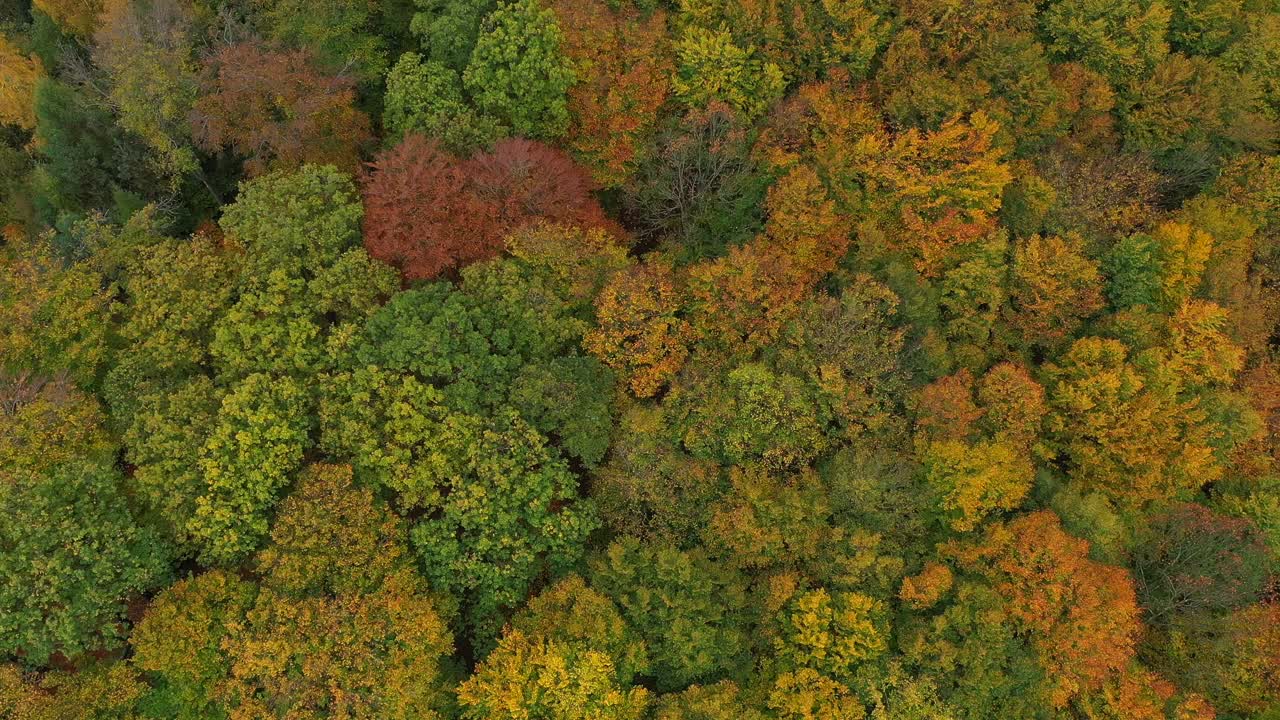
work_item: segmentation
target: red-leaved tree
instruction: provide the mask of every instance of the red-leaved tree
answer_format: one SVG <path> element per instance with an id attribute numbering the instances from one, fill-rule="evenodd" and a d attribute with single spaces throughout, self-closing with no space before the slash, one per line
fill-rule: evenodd
<path id="1" fill-rule="evenodd" d="M 592 186 L 588 175 L 561 151 L 531 140 L 516 138 L 499 141 L 491 151 L 462 160 L 420 135 L 415 134 L 376 158 L 365 173 L 362 182 L 365 207 L 365 244 L 371 255 L 400 269 L 406 282 L 439 277 L 471 263 L 498 255 L 506 235 L 537 220 L 587 227 L 610 227 L 610 222 L 590 193 Z"/>
<path id="2" fill-rule="evenodd" d="M 200 97 L 196 100 L 190 118 L 194 140 L 203 149 L 212 153 L 226 148 L 245 158 L 245 169 L 249 175 L 260 175 L 270 170 L 291 169 L 304 163 L 333 164 L 347 171 L 357 167 L 360 145 L 371 138 L 369 118 L 355 107 L 355 82 L 349 77 L 326 75 L 315 68 L 307 51 L 275 51 L 252 41 L 225 47 L 207 61 Z"/>

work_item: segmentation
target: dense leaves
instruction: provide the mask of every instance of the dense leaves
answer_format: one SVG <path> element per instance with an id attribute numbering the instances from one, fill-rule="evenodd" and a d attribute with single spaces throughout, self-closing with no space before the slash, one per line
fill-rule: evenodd
<path id="1" fill-rule="evenodd" d="M 1259 0 L 0 0 L 0 719 L 36 720 L 1275 720 L 1280 706 L 1280 10 Z"/>

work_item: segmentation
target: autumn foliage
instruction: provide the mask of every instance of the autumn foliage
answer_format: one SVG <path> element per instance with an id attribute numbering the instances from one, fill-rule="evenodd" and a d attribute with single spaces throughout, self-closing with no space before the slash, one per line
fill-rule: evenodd
<path id="1" fill-rule="evenodd" d="M 369 117 L 355 107 L 355 82 L 347 77 L 326 75 L 317 68 L 309 52 L 276 50 L 251 42 L 224 48 L 206 62 L 202 96 L 197 100 L 191 114 L 192 134 L 199 145 L 211 152 L 227 149 L 245 158 L 246 171 L 253 176 L 275 169 L 292 169 L 304 163 L 330 163 L 351 171 L 358 164 L 360 146 L 370 138 Z"/>
<path id="2" fill-rule="evenodd" d="M 378 157 L 369 167 L 362 186 L 365 209 L 365 245 L 373 256 L 400 269 L 406 282 L 434 278 L 498 254 L 508 233 L 538 221 L 570 223 L 588 227 L 605 227 L 609 224 L 599 206 L 590 195 L 591 181 L 564 153 L 534 141 L 519 139 L 500 140 L 491 151 L 465 159 L 454 156 L 421 135 L 410 135 L 398 146 Z"/>

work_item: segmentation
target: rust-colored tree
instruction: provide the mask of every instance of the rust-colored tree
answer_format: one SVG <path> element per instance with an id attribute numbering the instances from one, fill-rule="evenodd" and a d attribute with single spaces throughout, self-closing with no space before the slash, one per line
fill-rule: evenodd
<path id="1" fill-rule="evenodd" d="M 505 236 L 538 220 L 587 227 L 607 227 L 611 224 L 590 194 L 591 184 L 586 174 L 563 152 L 527 139 L 509 139 L 498 142 L 492 151 L 463 160 L 422 136 L 414 134 L 372 162 L 362 182 L 365 207 L 365 243 L 371 255 L 400 269 L 406 282 L 438 277 L 477 261 L 499 255 Z"/>
<path id="2" fill-rule="evenodd" d="M 1133 582 L 1124 569 L 1099 563 L 1089 558 L 1089 543 L 1068 534 L 1053 511 L 1038 511 L 990 529 L 984 540 L 967 546 L 951 545 L 948 550 L 964 570 L 986 577 L 1005 600 L 1008 616 L 1029 636 L 1049 679 L 1048 700 L 1059 708 L 1083 691 L 1097 690 L 1124 670 L 1133 658 L 1141 626 Z"/>
<path id="3" fill-rule="evenodd" d="M 648 141 L 657 122 L 659 110 L 668 96 L 672 63 L 666 35 L 666 15 L 660 8 L 646 15 L 624 4 L 615 9 L 600 0 L 555 0 L 549 4 L 557 16 L 564 35 L 564 52 L 574 64 L 578 80 L 568 91 L 568 108 L 571 120 L 569 142 L 573 151 L 591 170 L 595 179 L 606 188 L 624 184 L 648 150 Z"/>
<path id="4" fill-rule="evenodd" d="M 369 117 L 355 107 L 355 81 L 350 77 L 326 75 L 315 68 L 310 54 L 304 51 L 277 51 L 253 41 L 225 47 L 206 62 L 201 94 L 190 115 L 194 140 L 202 149 L 212 152 L 228 149 L 245 158 L 245 169 L 249 175 L 260 175 L 269 170 L 290 169 L 305 163 L 331 164 L 352 171 L 359 161 L 359 146 L 370 138 Z"/>

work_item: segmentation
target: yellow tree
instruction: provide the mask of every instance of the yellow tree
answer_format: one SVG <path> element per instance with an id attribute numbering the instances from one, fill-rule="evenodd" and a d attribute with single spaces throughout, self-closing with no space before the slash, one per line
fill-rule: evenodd
<path id="1" fill-rule="evenodd" d="M 0 34 L 0 66 L 4 67 L 4 72 L 0 74 L 0 122 L 13 124 L 26 129 L 33 129 L 36 124 L 34 108 L 34 96 L 36 83 L 43 74 L 42 67 L 38 59 L 25 53 L 5 36 Z"/>
<path id="2" fill-rule="evenodd" d="M 630 269 L 617 273 L 600 294 L 596 302 L 597 327 L 584 338 L 585 348 L 607 365 L 623 375 L 632 393 L 638 397 L 651 397 L 675 376 L 686 360 L 693 335 L 690 325 L 678 315 L 682 298 L 677 287 L 670 263 L 659 257 L 652 257 Z"/>

